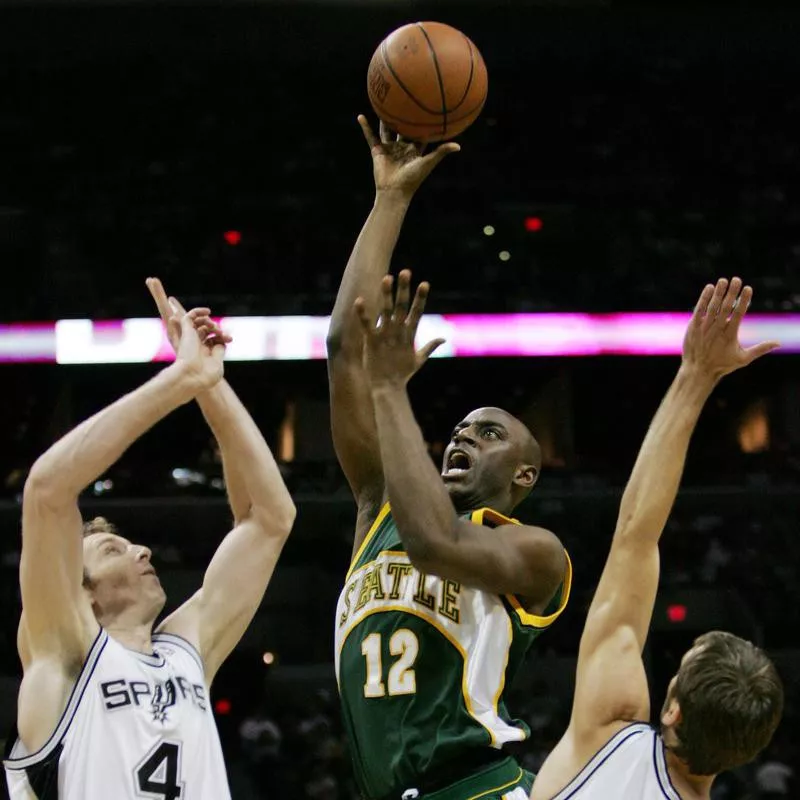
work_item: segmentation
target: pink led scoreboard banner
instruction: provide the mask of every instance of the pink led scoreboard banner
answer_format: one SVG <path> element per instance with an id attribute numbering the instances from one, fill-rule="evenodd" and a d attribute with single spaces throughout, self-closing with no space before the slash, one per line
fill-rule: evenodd
<path id="1" fill-rule="evenodd" d="M 581 313 L 426 315 L 420 326 L 419 341 L 442 336 L 446 341 L 434 357 L 678 355 L 689 313 L 642 313 L 587 314 Z M 173 355 L 158 318 L 135 318 L 116 321 L 62 320 L 52 323 L 24 323 L 0 325 L 0 363 L 44 362 L 62 364 L 115 364 L 171 361 Z M 234 337 L 226 352 L 227 361 L 306 360 L 325 359 L 325 341 L 329 317 L 294 316 L 290 317 L 222 317 L 221 326 Z M 784 353 L 800 353 L 800 314 L 752 314 L 743 323 L 742 338 L 745 345 L 767 339 L 778 339 Z"/>

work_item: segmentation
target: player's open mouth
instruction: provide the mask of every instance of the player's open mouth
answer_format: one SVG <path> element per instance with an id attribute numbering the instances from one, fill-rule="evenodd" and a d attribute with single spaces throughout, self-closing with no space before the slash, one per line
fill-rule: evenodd
<path id="1" fill-rule="evenodd" d="M 454 478 L 465 474 L 472 468 L 472 460 L 468 453 L 459 449 L 453 449 L 449 454 L 446 461 L 445 468 L 442 474 L 443 478 Z"/>

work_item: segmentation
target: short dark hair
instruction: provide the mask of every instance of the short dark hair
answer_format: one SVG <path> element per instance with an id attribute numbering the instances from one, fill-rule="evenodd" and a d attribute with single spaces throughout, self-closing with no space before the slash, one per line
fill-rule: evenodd
<path id="1" fill-rule="evenodd" d="M 680 745 L 674 749 L 675 754 L 687 762 L 691 773 L 697 775 L 714 775 L 750 762 L 768 745 L 781 718 L 784 701 L 782 682 L 772 662 L 764 652 L 750 642 L 728 633 L 715 631 L 699 637 L 694 645 L 702 648 L 679 669 L 673 694 L 680 706 L 681 719 L 675 730 Z"/>
<path id="2" fill-rule="evenodd" d="M 115 525 L 102 516 L 97 516 L 83 524 L 83 536 L 84 538 L 97 533 L 105 533 L 119 535 L 118 530 Z"/>

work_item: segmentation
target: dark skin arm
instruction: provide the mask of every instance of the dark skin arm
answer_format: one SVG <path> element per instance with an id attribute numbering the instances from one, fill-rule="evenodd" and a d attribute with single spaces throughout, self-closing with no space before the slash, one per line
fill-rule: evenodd
<path id="1" fill-rule="evenodd" d="M 409 312 L 410 274 L 405 271 L 400 275 L 396 305 L 392 297 L 392 278 L 384 278 L 382 311 L 378 321 L 371 319 L 361 301 L 356 305 L 365 338 L 365 365 L 370 382 L 384 473 L 393 516 L 410 559 L 417 569 L 498 594 L 512 593 L 524 597 L 526 608 L 539 613 L 558 589 L 566 571 L 566 555 L 557 537 L 544 529 L 521 525 L 503 525 L 488 534 L 486 529 L 459 518 L 440 476 L 428 454 L 422 434 L 411 409 L 406 387 L 421 355 L 427 358 L 443 341 L 434 340 L 415 353 L 414 339 L 428 292 L 428 284 L 421 283 Z"/>
<path id="2" fill-rule="evenodd" d="M 385 486 L 372 400 L 362 360 L 363 339 L 357 319 L 352 311 L 354 301 L 360 296 L 368 309 L 377 309 L 380 298 L 380 280 L 387 272 L 411 199 L 426 177 L 446 155 L 459 149 L 457 144 L 445 144 L 425 156 L 422 146 L 401 140 L 382 125 L 379 140 L 374 134 L 365 118 L 361 115 L 359 122 L 372 154 L 376 193 L 374 205 L 356 243 L 344 273 L 333 311 L 327 341 L 332 435 L 337 456 L 359 507 L 359 514 L 354 551 L 358 548 L 384 500 Z"/>

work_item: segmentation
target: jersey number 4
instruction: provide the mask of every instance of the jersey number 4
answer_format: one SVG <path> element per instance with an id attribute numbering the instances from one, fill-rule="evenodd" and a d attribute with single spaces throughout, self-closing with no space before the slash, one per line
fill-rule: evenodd
<path id="1" fill-rule="evenodd" d="M 156 800 L 179 800 L 183 795 L 183 784 L 180 778 L 180 767 L 181 761 L 180 744 L 172 742 L 163 741 L 152 751 L 145 758 L 135 770 L 135 777 L 136 793 L 138 797 L 149 798 Z"/>
<path id="2" fill-rule="evenodd" d="M 419 645 L 417 636 L 410 630 L 404 628 L 394 631 L 389 640 L 389 654 L 398 657 L 388 670 L 388 696 L 408 695 L 416 693 L 416 678 L 413 666 L 418 655 Z M 367 699 L 384 697 L 387 693 L 383 678 L 382 653 L 382 638 L 380 633 L 371 633 L 362 642 L 361 651 L 366 660 L 366 680 L 364 686 L 364 695 Z"/>

